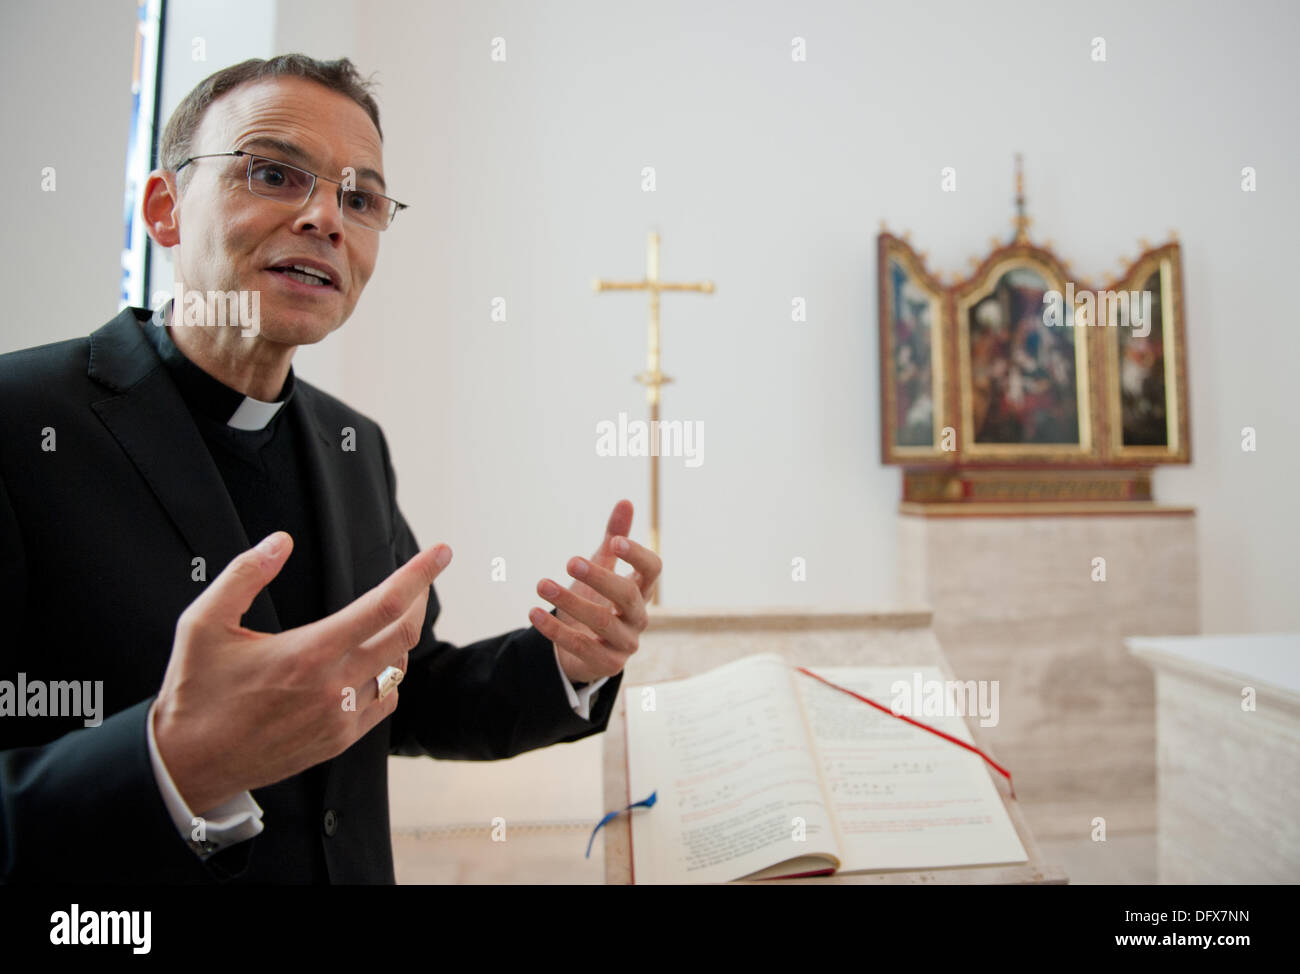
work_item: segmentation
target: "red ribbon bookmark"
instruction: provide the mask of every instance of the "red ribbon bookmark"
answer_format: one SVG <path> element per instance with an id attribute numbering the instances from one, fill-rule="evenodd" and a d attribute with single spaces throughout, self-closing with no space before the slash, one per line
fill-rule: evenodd
<path id="1" fill-rule="evenodd" d="M 853 691 L 838 685 L 800 666 L 796 670 L 834 689 L 838 690 L 874 707 L 883 712 L 936 735 L 975 753 L 1006 778 L 1010 789 L 1011 798 L 1016 799 L 1010 772 L 995 762 L 980 749 L 938 729 L 901 714 L 896 714 L 890 709 Z"/>

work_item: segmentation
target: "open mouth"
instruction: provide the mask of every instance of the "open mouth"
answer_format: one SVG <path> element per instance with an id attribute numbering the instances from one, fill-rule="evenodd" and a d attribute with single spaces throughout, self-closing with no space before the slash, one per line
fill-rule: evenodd
<path id="1" fill-rule="evenodd" d="M 325 289 L 333 289 L 335 285 L 330 276 L 325 272 L 319 269 L 299 264 L 286 264 L 286 265 L 270 267 L 266 270 L 279 274 L 303 285 Z"/>

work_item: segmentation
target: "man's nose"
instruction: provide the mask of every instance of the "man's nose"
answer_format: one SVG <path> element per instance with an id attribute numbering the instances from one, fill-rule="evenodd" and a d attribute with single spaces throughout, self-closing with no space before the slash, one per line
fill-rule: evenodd
<path id="1" fill-rule="evenodd" d="M 314 228 L 332 239 L 341 239 L 344 233 L 344 224 L 341 205 L 341 187 L 318 180 L 307 201 L 296 214 L 295 229 L 303 232 Z"/>

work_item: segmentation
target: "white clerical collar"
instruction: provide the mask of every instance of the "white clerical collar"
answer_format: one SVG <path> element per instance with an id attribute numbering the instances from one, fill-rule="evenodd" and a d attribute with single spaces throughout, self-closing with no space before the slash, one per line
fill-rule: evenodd
<path id="1" fill-rule="evenodd" d="M 224 417 L 228 427 L 242 431 L 257 431 L 266 429 L 282 408 L 292 397 L 296 382 L 291 367 L 279 400 L 268 402 L 245 396 L 216 379 L 187 358 L 176 345 L 165 326 L 145 326 L 145 335 L 168 368 L 191 409 L 197 409 L 215 421 Z M 172 325 L 171 305 L 165 317 L 165 325 Z"/>
<path id="2" fill-rule="evenodd" d="M 227 421 L 227 425 L 238 430 L 252 431 L 264 429 L 274 417 L 287 400 L 283 400 L 275 402 L 265 402 L 246 395 L 242 402 Z"/>

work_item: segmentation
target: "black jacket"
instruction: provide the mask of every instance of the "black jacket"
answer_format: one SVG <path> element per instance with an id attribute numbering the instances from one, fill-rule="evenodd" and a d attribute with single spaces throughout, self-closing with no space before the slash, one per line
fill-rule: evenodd
<path id="1" fill-rule="evenodd" d="M 129 308 L 88 337 L 0 355 L 0 679 L 103 681 L 103 724 L 85 728 L 82 717 L 0 716 L 0 880 L 194 883 L 238 881 L 256 860 L 259 874 L 284 882 L 307 881 L 306 866 L 284 848 L 285 830 L 266 820 L 264 832 L 201 861 L 182 839 L 163 805 L 148 756 L 145 717 L 164 676 L 178 615 L 207 584 L 192 580 L 192 558 L 203 556 L 209 581 L 251 544 L 200 434 L 166 369 L 140 330 L 150 312 Z M 622 677 L 613 677 L 597 694 L 589 721 L 575 715 L 566 698 L 550 642 L 532 626 L 459 648 L 432 637 L 440 603 L 431 589 L 422 641 L 412 652 L 396 713 L 328 764 L 323 805 L 312 814 L 332 883 L 393 883 L 386 773 L 389 753 L 491 761 L 604 731 Z M 314 485 L 327 612 L 334 612 L 385 578 L 420 548 L 396 504 L 395 477 L 380 426 L 300 379 L 286 409 L 296 410 L 307 435 L 307 480 Z M 263 590 L 242 622 L 255 631 L 280 632 L 274 606 Z M 343 428 L 355 429 L 355 452 L 338 449 Z"/>

